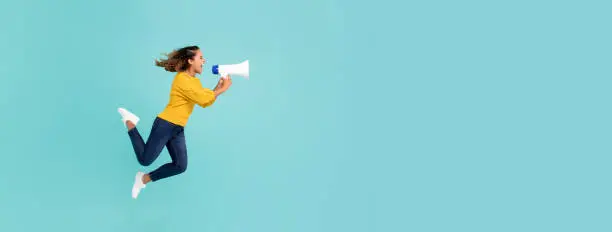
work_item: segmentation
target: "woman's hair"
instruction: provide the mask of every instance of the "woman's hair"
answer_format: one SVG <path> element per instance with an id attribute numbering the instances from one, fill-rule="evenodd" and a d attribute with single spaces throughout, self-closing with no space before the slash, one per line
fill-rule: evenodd
<path id="1" fill-rule="evenodd" d="M 199 50 L 199 46 L 187 46 L 177 50 L 173 50 L 171 53 L 167 54 L 166 53 L 167 59 L 155 60 L 155 66 L 163 67 L 166 71 L 173 72 L 177 72 L 186 71 L 190 66 L 188 60 L 195 56 L 197 51 Z"/>

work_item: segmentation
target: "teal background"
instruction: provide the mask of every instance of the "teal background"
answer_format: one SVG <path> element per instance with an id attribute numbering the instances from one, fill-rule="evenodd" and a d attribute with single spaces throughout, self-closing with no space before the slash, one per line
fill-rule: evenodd
<path id="1" fill-rule="evenodd" d="M 611 201 L 611 87 L 610 2 L 604 1 L 258 1 L 5 1 L 0 4 L 0 86 L 1 106 L 0 231 L 336 231 L 610 231 Z M 155 116 L 165 107 L 173 75 L 151 64 L 164 53 L 191 44 L 200 45 L 208 62 L 201 77 L 206 88 L 217 83 L 210 66 L 251 60 L 251 80 L 235 77 L 233 86 L 209 109 L 196 108 L 186 130 L 189 164 L 185 174 L 147 186 L 136 201 L 130 197 L 135 171 L 150 171 L 170 160 L 166 149 L 151 167 L 139 167 L 116 109 L 124 106 L 141 117 L 140 128 L 146 138 Z"/>

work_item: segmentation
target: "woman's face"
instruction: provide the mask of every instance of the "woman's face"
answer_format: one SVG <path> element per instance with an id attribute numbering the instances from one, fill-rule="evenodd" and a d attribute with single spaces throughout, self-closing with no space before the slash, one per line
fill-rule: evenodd
<path id="1" fill-rule="evenodd" d="M 191 69 L 195 72 L 199 74 L 201 74 L 203 69 L 203 65 L 207 62 L 206 61 L 203 57 L 201 50 L 199 50 L 195 53 L 197 54 L 189 61 L 191 66 Z"/>

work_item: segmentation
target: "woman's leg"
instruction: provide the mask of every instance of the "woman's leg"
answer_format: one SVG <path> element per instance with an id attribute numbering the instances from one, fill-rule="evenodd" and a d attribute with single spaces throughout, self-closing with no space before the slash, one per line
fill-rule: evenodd
<path id="1" fill-rule="evenodd" d="M 168 141 L 172 136 L 173 125 L 159 118 L 156 118 L 153 125 L 147 142 L 145 143 L 136 126 L 140 120 L 138 116 L 124 108 L 119 108 L 118 111 L 122 117 L 122 120 L 125 124 L 128 130 L 128 134 L 132 143 L 135 154 L 139 163 L 144 166 L 147 166 L 154 162 L 161 152 Z"/>
<path id="2" fill-rule="evenodd" d="M 139 163 L 144 166 L 148 166 L 154 162 L 159 156 L 167 142 L 172 138 L 172 126 L 168 125 L 168 123 L 158 118 L 156 118 L 152 127 L 151 132 L 146 143 L 145 143 L 140 134 L 138 130 L 135 126 L 128 124 L 131 122 L 127 120 L 128 126 L 128 134 L 132 143 L 135 154 Z"/>
<path id="3" fill-rule="evenodd" d="M 174 125 L 173 125 L 157 117 L 146 145 L 143 141 L 135 127 L 128 131 L 133 142 L 135 151 L 137 155 L 138 160 L 142 165 L 147 166 L 151 164 L 159 155 L 165 146 L 173 140 L 173 131 L 176 130 Z M 147 174 L 143 172 L 137 172 L 132 190 L 132 196 L 135 200 L 143 188 L 145 188 L 147 183 L 151 181 L 156 176 L 155 171 L 153 173 Z M 174 154 L 169 149 L 170 155 Z"/>
<path id="4" fill-rule="evenodd" d="M 161 166 L 157 169 L 149 173 L 150 181 L 156 181 L 176 175 L 180 174 L 186 171 L 187 165 L 188 164 L 187 155 L 186 143 L 184 133 L 184 129 L 181 127 L 177 127 L 174 136 L 168 141 L 166 145 L 169 153 L 173 162 L 167 163 Z"/>

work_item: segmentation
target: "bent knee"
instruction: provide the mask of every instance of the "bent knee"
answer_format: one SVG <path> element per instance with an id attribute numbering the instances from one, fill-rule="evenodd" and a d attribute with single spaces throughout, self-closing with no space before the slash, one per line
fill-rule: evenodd
<path id="1" fill-rule="evenodd" d="M 185 172 L 187 170 L 187 166 L 185 165 L 182 165 L 178 166 L 178 171 L 181 173 Z"/>
<path id="2" fill-rule="evenodd" d="M 176 166 L 178 172 L 181 173 L 185 172 L 187 169 L 187 163 L 185 162 L 181 163 L 177 163 Z"/>
<path id="3" fill-rule="evenodd" d="M 139 157 L 138 162 L 143 166 L 150 166 L 153 162 L 153 160 L 151 159 L 140 159 Z"/>

